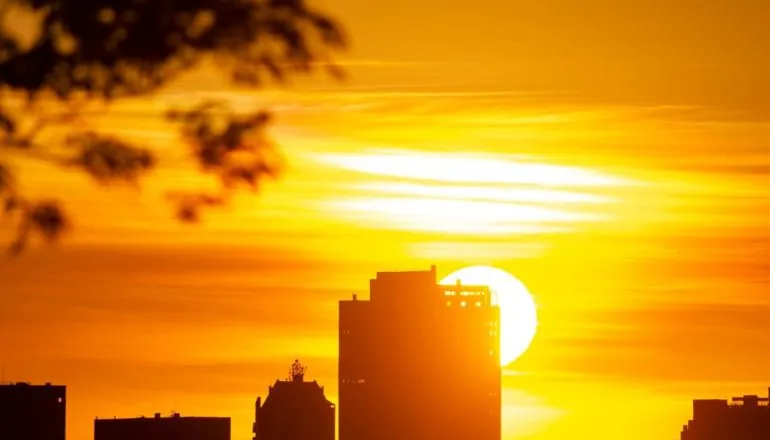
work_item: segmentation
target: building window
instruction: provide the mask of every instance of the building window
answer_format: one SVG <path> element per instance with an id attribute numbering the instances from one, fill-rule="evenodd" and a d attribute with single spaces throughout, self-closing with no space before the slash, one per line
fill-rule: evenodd
<path id="1" fill-rule="evenodd" d="M 479 308 L 481 307 L 481 303 L 480 301 L 476 301 L 475 304 L 476 307 Z"/>
<path id="2" fill-rule="evenodd" d="M 466 301 L 461 301 L 460 306 L 462 307 L 466 307 L 467 304 Z"/>
<path id="3" fill-rule="evenodd" d="M 449 307 L 453 304 L 452 303 L 451 301 L 447 301 L 446 303 L 447 307 Z"/>

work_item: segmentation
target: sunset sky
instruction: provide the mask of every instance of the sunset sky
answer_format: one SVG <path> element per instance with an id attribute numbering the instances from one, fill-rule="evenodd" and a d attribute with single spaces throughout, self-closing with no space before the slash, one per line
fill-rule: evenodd
<path id="1" fill-rule="evenodd" d="M 376 271 L 422 269 L 436 263 L 440 277 L 467 265 L 486 264 L 508 270 L 528 286 L 538 306 L 539 330 L 528 353 L 504 370 L 504 439 L 674 439 L 691 414 L 691 399 L 765 393 L 769 385 L 770 299 L 770 56 L 770 2 L 759 0 L 582 0 L 394 0 L 390 1 L 318 0 L 318 4 L 339 18 L 352 38 L 352 49 L 341 58 L 350 78 L 341 83 L 319 76 L 267 91 L 234 90 L 211 70 L 197 71 L 150 99 L 117 103 L 109 112 L 95 111 L 91 123 L 158 149 L 161 164 L 140 189 L 95 187 L 89 178 L 36 163 L 23 163 L 18 175 L 30 193 L 60 197 L 73 214 L 74 229 L 58 247 L 34 246 L 20 258 L 0 261 L 0 360 L 5 381 L 55 382 L 68 385 L 68 440 L 91 439 L 94 417 L 130 417 L 158 412 L 232 417 L 233 440 L 249 440 L 255 400 L 299 357 L 336 402 L 337 302 L 356 292 L 365 297 Z M 260 195 L 241 194 L 226 209 L 206 212 L 200 225 L 179 225 L 163 195 L 168 191 L 204 184 L 183 165 L 187 159 L 174 131 L 161 120 L 166 108 L 206 98 L 228 99 L 238 109 L 268 108 L 278 115 L 271 134 L 281 144 L 289 167 L 280 179 L 266 184 Z M 10 238 L 7 224 L 0 223 L 0 238 Z"/>

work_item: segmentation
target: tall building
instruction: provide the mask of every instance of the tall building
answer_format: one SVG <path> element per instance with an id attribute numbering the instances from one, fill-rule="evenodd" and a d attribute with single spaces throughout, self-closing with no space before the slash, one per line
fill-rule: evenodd
<path id="1" fill-rule="evenodd" d="M 289 379 L 284 381 L 278 380 L 269 389 L 268 395 L 263 403 L 259 397 L 256 402 L 255 415 L 255 421 L 253 426 L 254 440 L 335 440 L 335 405 L 325 398 L 324 388 L 315 381 L 305 381 L 304 376 L 306 369 L 296 360 L 292 365 L 289 374 Z"/>
<path id="2" fill-rule="evenodd" d="M 176 413 L 169 417 L 162 417 L 158 412 L 152 418 L 144 417 L 125 419 L 96 419 L 94 425 L 94 440 L 229 440 L 232 431 L 230 418 L 218 417 L 183 417 Z"/>
<path id="3" fill-rule="evenodd" d="M 66 424 L 66 386 L 55 386 L 48 383 L 44 385 L 32 385 L 25 383 L 0 385 L 0 440 L 64 440 Z"/>
<path id="4" fill-rule="evenodd" d="M 380 272 L 370 282 L 370 296 L 368 301 L 359 299 L 354 294 L 352 300 L 341 301 L 339 307 L 339 440 L 370 440 L 452 439 L 499 440 L 501 436 L 501 371 L 499 355 L 499 309 L 493 303 L 489 289 L 485 286 L 454 285 L 446 286 L 437 285 L 435 265 L 428 271 L 398 272 Z"/>
<path id="5" fill-rule="evenodd" d="M 770 388 L 768 388 L 768 397 L 761 397 L 754 395 L 748 395 L 741 397 L 735 397 L 730 400 L 693 400 L 693 419 L 685 425 L 681 434 L 681 440 L 765 440 L 770 439 Z"/>

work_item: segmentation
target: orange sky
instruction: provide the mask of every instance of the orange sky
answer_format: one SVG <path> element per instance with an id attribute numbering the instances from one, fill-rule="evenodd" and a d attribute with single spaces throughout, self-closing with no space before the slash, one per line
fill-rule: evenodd
<path id="1" fill-rule="evenodd" d="M 763 392 L 767 386 L 770 302 L 768 291 L 770 149 L 770 59 L 766 55 L 770 4 L 762 1 L 537 1 L 479 0 L 472 3 L 443 0 L 389 1 L 322 0 L 348 27 L 355 46 L 345 59 L 352 78 L 342 85 L 318 78 L 268 93 L 227 89 L 207 72 L 197 72 L 151 100 L 124 102 L 91 121 L 161 150 L 161 164 L 141 190 L 96 188 L 83 176 L 58 173 L 38 164 L 27 164 L 21 176 L 29 192 L 60 195 L 74 214 L 75 231 L 58 248 L 34 248 L 20 259 L 0 261 L 0 359 L 7 380 L 50 381 L 69 385 L 69 439 L 91 439 L 93 417 L 132 416 L 177 410 L 185 414 L 233 416 L 233 440 L 249 439 L 253 402 L 299 356 L 336 401 L 336 301 L 366 289 L 376 270 L 423 269 L 437 263 L 440 277 L 468 264 L 492 264 L 512 272 L 532 290 L 539 308 L 539 331 L 529 351 L 505 371 L 505 439 L 613 438 L 676 438 L 690 414 L 690 399 Z M 201 184 L 178 164 L 185 159 L 172 131 L 158 119 L 169 103 L 191 102 L 202 97 L 224 97 L 240 108 L 267 106 L 279 115 L 273 134 L 283 146 L 290 167 L 280 180 L 266 185 L 261 196 L 242 195 L 224 212 L 210 212 L 201 226 L 179 226 L 162 198 L 166 190 Z"/>

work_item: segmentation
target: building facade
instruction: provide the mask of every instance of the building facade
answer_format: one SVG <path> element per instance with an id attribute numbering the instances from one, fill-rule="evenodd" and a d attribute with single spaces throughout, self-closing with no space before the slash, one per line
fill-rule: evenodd
<path id="1" fill-rule="evenodd" d="M 160 413 L 152 417 L 142 417 L 126 419 L 96 419 L 94 426 L 94 440 L 229 440 L 231 432 L 231 418 L 215 417 L 183 417 L 176 413 L 169 417 L 161 417 Z"/>
<path id="2" fill-rule="evenodd" d="M 437 283 L 435 266 L 429 271 L 397 272 L 379 272 L 370 283 L 370 297 L 368 301 L 356 298 L 339 302 L 339 440 L 473 439 L 478 440 L 499 440 L 501 436 L 501 371 L 499 355 L 499 308 L 493 304 L 489 289 L 484 286 L 442 286 Z"/>
<path id="3" fill-rule="evenodd" d="M 262 402 L 261 397 L 257 399 L 255 407 L 255 421 L 253 425 L 254 440 L 335 440 L 335 405 L 325 397 L 324 388 L 315 381 L 305 381 L 304 377 L 306 369 L 296 360 L 290 370 L 288 380 L 275 382 L 269 389 L 266 399 Z"/>
<path id="4" fill-rule="evenodd" d="M 0 440 L 64 440 L 66 427 L 66 387 L 52 385 L 48 383 L 44 385 L 32 385 L 25 383 L 17 383 L 13 384 L 0 385 Z"/>
<path id="5" fill-rule="evenodd" d="M 754 395 L 748 395 L 741 397 L 735 397 L 730 400 L 694 400 L 693 405 L 693 419 L 685 425 L 681 434 L 681 440 L 765 440 L 770 439 L 770 388 L 768 388 L 768 397 L 761 397 Z"/>

